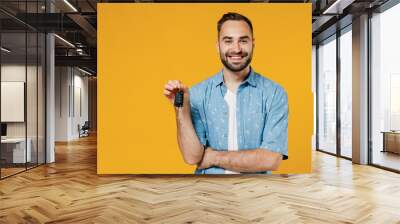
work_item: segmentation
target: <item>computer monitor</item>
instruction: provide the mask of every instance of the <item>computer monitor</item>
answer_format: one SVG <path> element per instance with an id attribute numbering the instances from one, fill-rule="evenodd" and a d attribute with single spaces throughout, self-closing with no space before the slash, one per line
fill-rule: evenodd
<path id="1" fill-rule="evenodd" d="M 3 136 L 7 136 L 7 124 L 5 123 L 1 123 L 1 134 L 2 138 Z"/>

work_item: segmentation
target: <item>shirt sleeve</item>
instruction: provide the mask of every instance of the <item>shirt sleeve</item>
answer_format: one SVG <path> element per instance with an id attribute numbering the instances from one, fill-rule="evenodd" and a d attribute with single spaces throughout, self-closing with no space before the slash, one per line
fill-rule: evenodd
<path id="1" fill-rule="evenodd" d="M 206 146 L 207 144 L 206 132 L 205 127 L 201 118 L 200 111 L 198 104 L 195 102 L 197 101 L 196 97 L 198 97 L 193 89 L 190 89 L 189 92 L 190 101 L 191 111 L 191 117 L 194 128 L 197 136 L 198 136 L 199 140 L 202 145 Z"/>
<path id="2" fill-rule="evenodd" d="M 264 129 L 262 139 L 262 143 L 260 148 L 266 149 L 270 151 L 277 152 L 283 155 L 283 159 L 287 159 L 288 157 L 288 98 L 287 94 L 283 88 L 279 87 L 276 90 L 272 100 L 270 109 L 267 115 L 264 125 Z"/>

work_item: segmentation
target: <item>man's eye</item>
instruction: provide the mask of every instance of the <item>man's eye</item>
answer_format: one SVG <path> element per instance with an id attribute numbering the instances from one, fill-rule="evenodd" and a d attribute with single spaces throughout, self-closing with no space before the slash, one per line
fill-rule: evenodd
<path id="1" fill-rule="evenodd" d="M 225 40 L 225 44 L 231 44 L 233 42 L 230 40 Z"/>
<path id="2" fill-rule="evenodd" d="M 241 40 L 241 43 L 246 44 L 248 43 L 248 40 Z"/>

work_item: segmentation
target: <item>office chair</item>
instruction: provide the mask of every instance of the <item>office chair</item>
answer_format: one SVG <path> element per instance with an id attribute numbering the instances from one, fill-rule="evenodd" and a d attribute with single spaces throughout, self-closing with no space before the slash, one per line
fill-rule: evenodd
<path id="1" fill-rule="evenodd" d="M 79 124 L 78 126 L 79 132 L 79 138 L 82 137 L 86 137 L 90 134 L 88 133 L 90 128 L 89 121 L 85 121 L 84 125 L 81 128 Z"/>

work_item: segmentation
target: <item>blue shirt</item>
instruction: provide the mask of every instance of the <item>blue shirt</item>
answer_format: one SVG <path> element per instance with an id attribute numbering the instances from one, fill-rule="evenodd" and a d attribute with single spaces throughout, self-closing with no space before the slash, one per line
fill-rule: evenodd
<path id="1" fill-rule="evenodd" d="M 283 155 L 284 159 L 288 156 L 287 142 L 288 124 L 288 99 L 287 94 L 281 86 L 269 79 L 256 73 L 251 69 L 250 73 L 244 81 L 239 86 L 236 92 L 236 101 L 237 135 L 238 151 L 244 150 L 260 148 L 279 153 Z M 224 99 L 227 89 L 223 77 L 223 70 L 217 74 L 202 82 L 193 86 L 189 91 L 190 99 L 192 121 L 197 135 L 201 143 L 214 149 L 220 151 L 228 151 L 228 122 L 229 116 L 228 105 Z M 225 169 L 218 167 L 212 167 L 204 169 L 196 169 L 195 174 L 225 174 Z M 260 173 L 270 173 L 269 171 L 265 171 Z"/>

